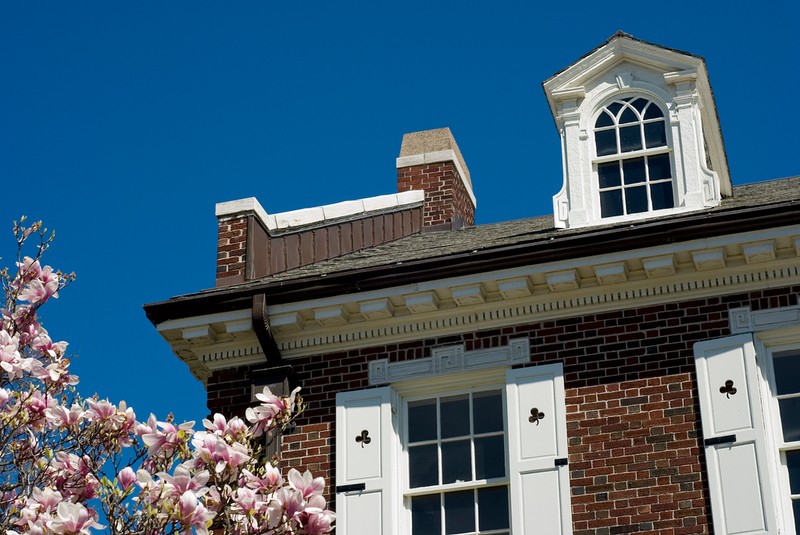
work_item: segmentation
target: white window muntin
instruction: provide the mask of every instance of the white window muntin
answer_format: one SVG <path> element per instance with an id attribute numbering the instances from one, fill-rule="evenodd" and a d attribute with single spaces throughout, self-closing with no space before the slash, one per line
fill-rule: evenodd
<path id="1" fill-rule="evenodd" d="M 668 112 L 664 108 L 658 98 L 645 94 L 634 93 L 630 94 L 617 94 L 605 100 L 592 115 L 588 128 L 591 132 L 590 143 L 592 158 L 592 174 L 591 187 L 597 203 L 595 217 L 605 222 L 612 222 L 657 211 L 665 213 L 677 207 L 676 168 L 672 153 L 673 146 Z M 614 185 L 604 184 L 600 166 L 609 171 L 615 161 L 618 165 L 619 184 Z M 639 160 L 642 162 L 641 178 L 629 182 L 625 177 L 625 166 Z M 613 134 L 614 151 L 600 155 L 598 149 L 600 143 L 598 135 Z M 621 130 L 637 130 L 640 148 L 625 147 Z M 668 175 L 653 177 L 650 161 L 653 157 L 663 160 L 657 169 L 666 167 Z M 648 126 L 661 126 L 659 133 L 664 139 L 653 143 L 648 141 Z M 645 206 L 628 196 L 640 190 L 644 191 Z M 636 120 L 632 122 L 623 122 L 623 115 L 627 113 L 634 115 Z M 601 118 L 609 119 L 605 125 L 597 126 Z M 644 102 L 640 109 L 633 104 L 637 102 Z M 654 203 L 654 196 L 660 199 L 658 203 Z M 615 111 L 608 109 L 616 105 Z"/>
<path id="2" fill-rule="evenodd" d="M 785 535 L 800 535 L 800 411 L 793 411 L 789 403 L 795 404 L 800 398 L 800 381 L 795 384 L 787 374 L 787 370 L 781 364 L 781 359 L 796 359 L 795 363 L 800 366 L 800 342 L 763 348 L 767 357 L 762 364 L 765 383 L 763 391 L 766 391 L 768 411 L 767 419 L 774 458 L 774 465 L 777 469 L 778 481 L 775 493 L 783 522 Z M 794 424 L 792 436 L 786 436 L 786 425 Z"/>
<path id="3" fill-rule="evenodd" d="M 500 383 L 472 388 L 447 390 L 443 392 L 412 396 L 403 399 L 401 437 L 402 448 L 401 477 L 402 492 L 405 511 L 405 522 L 412 534 L 413 519 L 412 502 L 434 496 L 439 496 L 439 533 L 454 533 L 447 525 L 448 513 L 446 496 L 463 495 L 470 490 L 473 494 L 473 530 L 462 533 L 510 534 L 510 496 L 507 433 L 505 385 Z M 482 506 L 478 503 L 483 492 L 491 492 L 505 488 L 506 509 L 505 516 L 507 523 L 493 529 L 481 530 L 481 512 Z M 467 397 L 469 405 L 468 419 L 469 433 L 449 435 L 444 429 L 442 419 L 442 404 Z M 448 447 L 465 441 L 469 442 L 469 480 L 448 481 L 446 471 L 444 455 Z M 496 441 L 495 452 L 498 448 L 502 454 L 502 474 L 493 473 L 491 477 L 479 478 L 477 442 L 483 440 Z M 436 481 L 411 481 L 416 477 L 413 473 L 413 449 L 431 448 L 436 448 Z M 429 401 L 434 401 L 436 417 L 436 438 L 414 436 L 412 419 L 416 408 Z M 495 426 L 490 430 L 476 429 L 475 414 L 475 405 L 489 393 L 497 397 L 496 416 L 499 426 Z"/>

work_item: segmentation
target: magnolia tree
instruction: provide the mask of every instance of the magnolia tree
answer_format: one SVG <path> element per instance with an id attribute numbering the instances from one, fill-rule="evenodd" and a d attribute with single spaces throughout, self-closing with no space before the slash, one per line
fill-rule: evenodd
<path id="1" fill-rule="evenodd" d="M 196 431 L 193 421 L 177 425 L 169 416 L 162 422 L 152 415 L 139 422 L 132 408 L 96 397 L 84 398 L 77 393 L 78 378 L 70 373 L 65 341 L 54 342 L 38 320 L 40 308 L 74 280 L 74 274 L 65 274 L 41 264 L 42 255 L 53 240 L 39 222 L 24 226 L 24 220 L 13 225 L 17 246 L 16 266 L 0 271 L 5 297 L 0 334 L 0 531 L 11 534 L 90 534 L 96 530 L 117 534 L 205 534 L 215 530 L 227 534 L 318 534 L 331 532 L 334 516 L 323 499 L 324 480 L 293 469 L 284 478 L 273 460 L 265 458 L 266 437 L 281 431 L 303 408 L 297 389 L 288 397 L 275 396 L 267 389 L 256 396 L 260 404 L 246 411 L 246 421 L 217 414 Z"/>

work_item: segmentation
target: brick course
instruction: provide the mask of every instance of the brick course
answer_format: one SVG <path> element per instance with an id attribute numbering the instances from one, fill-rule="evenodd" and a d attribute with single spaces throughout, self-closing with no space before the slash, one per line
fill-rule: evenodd
<path id="1" fill-rule="evenodd" d="M 800 286 L 794 286 L 546 321 L 456 335 L 291 360 L 308 406 L 294 431 L 284 437 L 284 465 L 309 470 L 328 479 L 330 489 L 334 488 L 335 393 L 367 387 L 367 363 L 380 357 L 400 361 L 429 356 L 432 347 L 463 343 L 468 350 L 507 345 L 509 339 L 528 336 L 531 342 L 531 365 L 558 362 L 564 363 L 573 526 L 575 535 L 608 535 L 620 533 L 656 533 L 671 535 L 712 533 L 692 348 L 696 341 L 728 336 L 728 309 L 748 305 L 754 310 L 796 305 Z M 211 411 L 242 413 L 250 402 L 251 375 L 258 365 L 214 372 L 208 382 L 208 404 Z"/>
<path id="2" fill-rule="evenodd" d="M 425 190 L 425 199 L 423 217 L 423 226 L 427 228 L 456 228 L 474 225 L 474 218 L 475 208 L 460 175 L 452 161 L 441 162 L 398 168 L 398 193 L 413 190 Z"/>

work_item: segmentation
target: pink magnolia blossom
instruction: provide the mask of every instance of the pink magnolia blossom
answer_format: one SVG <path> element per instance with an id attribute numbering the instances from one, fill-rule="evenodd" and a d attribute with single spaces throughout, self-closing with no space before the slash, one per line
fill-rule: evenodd
<path id="1" fill-rule="evenodd" d="M 180 497 L 179 504 L 179 519 L 184 526 L 190 527 L 194 528 L 197 535 L 208 535 L 208 526 L 211 520 L 216 516 L 215 513 L 208 511 L 198 500 L 197 496 L 192 491 L 187 491 Z"/>
<path id="2" fill-rule="evenodd" d="M 247 409 L 245 415 L 248 421 L 254 424 L 251 430 L 254 436 L 260 436 L 272 425 L 274 420 L 284 413 L 289 413 L 294 410 L 296 394 L 300 391 L 299 387 L 294 389 L 289 397 L 282 397 L 274 395 L 268 387 L 264 387 L 263 391 L 255 396 L 261 403 L 259 406 L 253 407 Z"/>
<path id="3" fill-rule="evenodd" d="M 325 508 L 324 480 L 291 469 L 284 480 L 279 468 L 261 457 L 265 433 L 281 428 L 303 409 L 295 390 L 288 396 L 276 396 L 268 388 L 256 395 L 259 404 L 246 412 L 246 419 L 216 415 L 203 420 L 203 430 L 195 433 L 193 421 L 175 425 L 171 417 L 159 422 L 153 414 L 144 422 L 136 422 L 134 411 L 123 402 L 115 405 L 105 398 L 83 399 L 71 386 L 78 384 L 78 378 L 71 374 L 66 342 L 55 342 L 39 322 L 39 309 L 71 281 L 73 275 L 64 275 L 40 263 L 40 256 L 49 243 L 38 222 L 29 228 L 14 226 L 18 244 L 38 231 L 41 239 L 36 257 L 22 255 L 16 271 L 0 271 L 6 298 L 0 307 L 0 395 L 0 442 L 11 446 L 0 449 L 0 476 L 11 482 L 0 494 L 0 532 L 12 535 L 87 535 L 101 528 L 95 508 L 106 510 L 114 533 L 152 535 L 167 533 L 207 535 L 212 521 L 231 528 L 231 535 L 266 533 L 274 535 L 330 534 L 335 516 Z"/>
<path id="4" fill-rule="evenodd" d="M 304 499 L 308 499 L 312 496 L 317 495 L 321 495 L 325 485 L 324 479 L 320 477 L 314 478 L 310 472 L 308 471 L 301 475 L 299 471 L 293 468 L 288 472 L 288 479 L 291 487 L 302 493 Z"/>
<path id="5" fill-rule="evenodd" d="M 125 467 L 118 473 L 117 478 L 120 485 L 123 491 L 128 491 L 137 481 L 137 475 L 131 467 Z"/>
<path id="6" fill-rule="evenodd" d="M 100 529 L 104 527 L 97 522 L 97 515 L 92 511 L 88 509 L 81 503 L 61 502 L 57 508 L 57 517 L 52 522 L 50 526 L 54 534 L 73 535 L 90 535 L 89 528 L 95 528 Z"/>

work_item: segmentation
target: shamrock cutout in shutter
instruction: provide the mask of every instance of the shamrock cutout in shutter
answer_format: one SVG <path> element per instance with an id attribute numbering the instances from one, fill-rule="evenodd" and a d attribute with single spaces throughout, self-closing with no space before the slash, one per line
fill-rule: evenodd
<path id="1" fill-rule="evenodd" d="M 545 415 L 544 413 L 539 411 L 538 408 L 532 408 L 531 411 L 531 415 L 528 420 L 530 423 L 534 423 L 538 426 L 540 420 L 544 419 Z"/>

